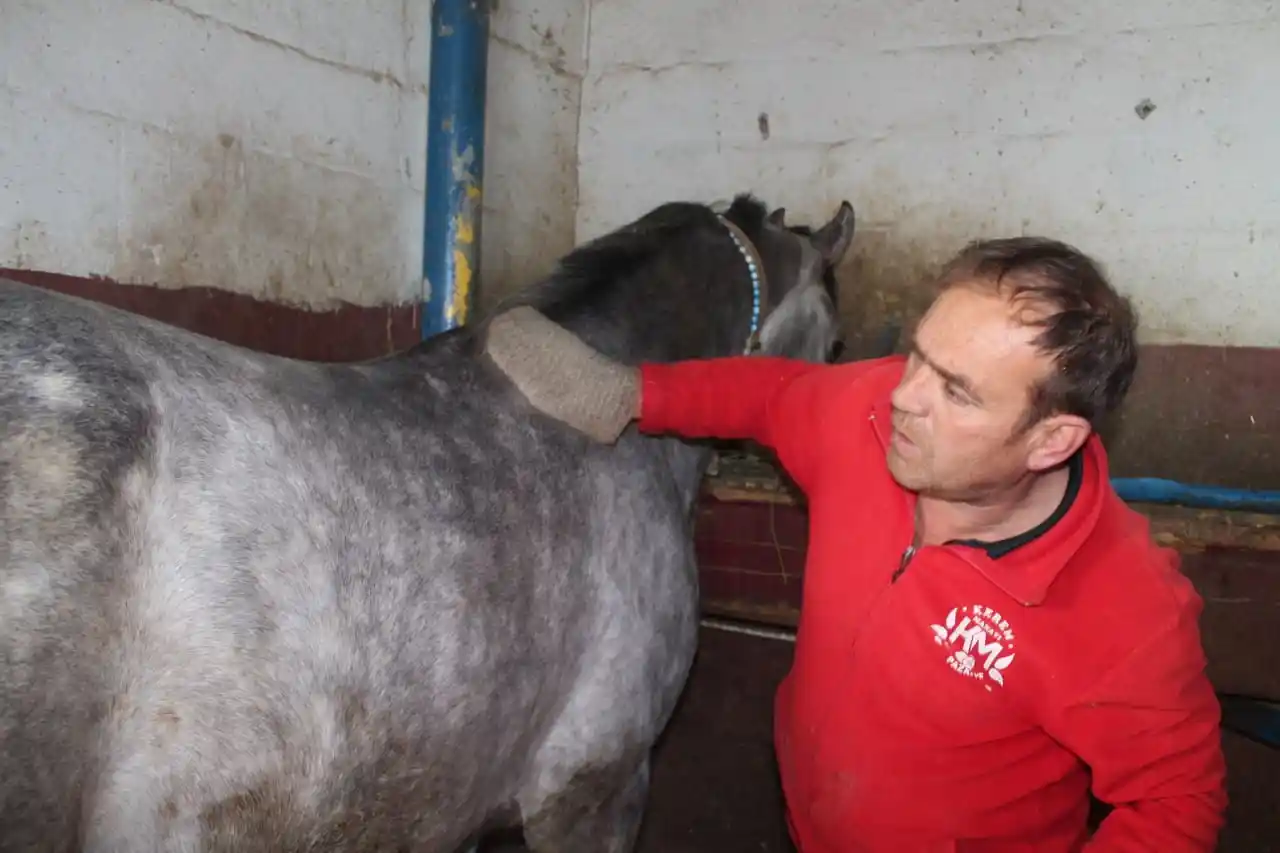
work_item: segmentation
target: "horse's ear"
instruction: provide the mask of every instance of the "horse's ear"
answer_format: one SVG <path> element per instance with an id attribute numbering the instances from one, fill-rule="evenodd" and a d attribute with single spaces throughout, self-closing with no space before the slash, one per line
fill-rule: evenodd
<path id="1" fill-rule="evenodd" d="M 778 207 L 768 215 L 768 221 L 772 224 L 779 227 L 785 227 L 785 207 Z"/>
<path id="2" fill-rule="evenodd" d="M 812 235 L 811 242 L 819 251 L 828 267 L 839 263 L 848 249 L 854 235 L 856 216 L 849 201 L 843 201 L 834 217 Z"/>

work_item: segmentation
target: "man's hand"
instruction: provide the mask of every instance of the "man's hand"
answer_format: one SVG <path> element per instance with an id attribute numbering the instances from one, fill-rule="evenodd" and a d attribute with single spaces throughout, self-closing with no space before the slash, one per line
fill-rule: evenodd
<path id="1" fill-rule="evenodd" d="M 609 359 L 532 307 L 519 306 L 494 317 L 486 330 L 485 353 L 536 409 L 602 443 L 614 443 L 639 410 L 641 384 L 638 370 Z"/>

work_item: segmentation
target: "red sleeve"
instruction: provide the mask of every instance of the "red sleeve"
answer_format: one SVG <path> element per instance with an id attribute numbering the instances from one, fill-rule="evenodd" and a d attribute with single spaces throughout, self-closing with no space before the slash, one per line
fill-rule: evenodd
<path id="1" fill-rule="evenodd" d="M 1114 807 L 1080 853 L 1210 853 L 1215 850 L 1227 803 L 1225 762 L 1221 747 L 1220 706 L 1207 675 L 1197 622 L 1201 602 L 1193 593 L 1176 618 L 1121 660 L 1047 726 L 1049 733 L 1078 755 L 1092 768 L 1094 796 Z"/>
<path id="2" fill-rule="evenodd" d="M 802 489 L 809 487 L 821 450 L 823 430 L 835 397 L 868 369 L 864 362 L 829 365 L 774 357 L 738 356 L 725 358 L 667 363 L 648 363 L 641 367 L 642 389 L 639 429 L 647 433 L 671 433 L 691 438 L 750 439 L 774 451 L 782 465 Z"/>

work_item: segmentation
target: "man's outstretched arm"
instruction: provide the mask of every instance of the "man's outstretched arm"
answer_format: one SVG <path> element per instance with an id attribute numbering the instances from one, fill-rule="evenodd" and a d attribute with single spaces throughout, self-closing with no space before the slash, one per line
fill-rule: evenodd
<path id="1" fill-rule="evenodd" d="M 522 306 L 496 316 L 487 332 L 486 353 L 535 408 L 602 442 L 613 442 L 633 419 L 645 433 L 669 433 L 688 438 L 750 439 L 775 451 L 784 467 L 803 489 L 815 473 L 827 424 L 835 409 L 831 402 L 864 367 L 855 364 L 835 366 L 789 359 L 749 356 L 629 366 L 611 360 L 532 308 Z"/>

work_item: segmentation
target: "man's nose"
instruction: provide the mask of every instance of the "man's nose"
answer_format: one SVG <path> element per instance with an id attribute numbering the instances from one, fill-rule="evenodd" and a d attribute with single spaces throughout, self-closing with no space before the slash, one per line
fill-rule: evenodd
<path id="1" fill-rule="evenodd" d="M 926 407 L 927 392 L 925 386 L 924 371 L 918 369 L 904 374 L 898 385 L 891 394 L 891 403 L 894 408 L 913 415 L 922 415 Z"/>

